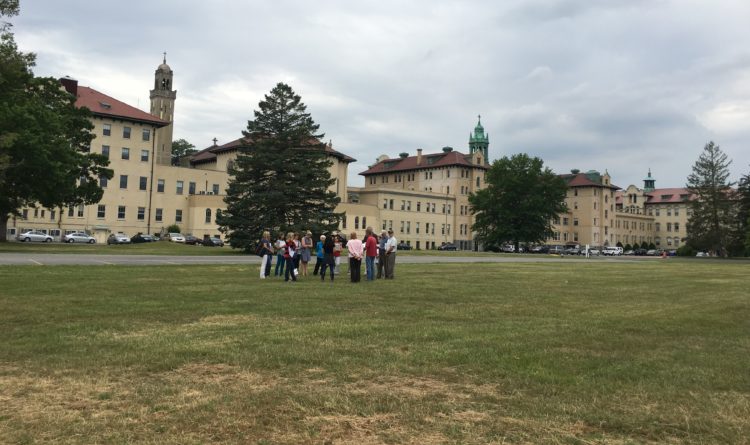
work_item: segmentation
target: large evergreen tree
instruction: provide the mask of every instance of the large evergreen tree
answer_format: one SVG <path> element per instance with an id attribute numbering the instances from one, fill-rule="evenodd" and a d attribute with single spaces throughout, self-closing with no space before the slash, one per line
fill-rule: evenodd
<path id="1" fill-rule="evenodd" d="M 692 173 L 688 176 L 687 187 L 694 199 L 690 202 L 691 214 L 687 226 L 688 244 L 696 250 L 708 250 L 722 256 L 727 256 L 735 234 L 737 221 L 736 204 L 732 183 L 728 181 L 731 161 L 721 149 L 711 141 L 705 145 L 704 149 L 692 169 Z"/>
<path id="2" fill-rule="evenodd" d="M 738 205 L 737 218 L 739 225 L 736 236 L 738 243 L 743 249 L 746 256 L 750 256 L 750 172 L 741 178 L 738 185 L 737 192 L 738 199 L 737 200 Z"/>
<path id="3" fill-rule="evenodd" d="M 516 154 L 509 158 L 505 157 L 494 162 L 487 173 L 486 183 L 487 187 L 469 196 L 469 201 L 476 219 L 472 229 L 477 232 L 477 239 L 487 245 L 499 246 L 504 243 L 513 242 L 517 250 L 520 243 L 534 243 L 543 241 L 551 231 L 551 219 L 566 210 L 564 203 L 567 187 L 565 181 L 543 165 L 543 161 L 536 157 L 532 158 L 525 154 Z"/>
<path id="4" fill-rule="evenodd" d="M 246 141 L 229 172 L 231 176 L 225 199 L 228 208 L 216 219 L 224 232 L 228 232 L 230 246 L 248 251 L 253 250 L 263 230 L 280 231 L 292 231 L 311 230 L 317 233 L 336 229 L 342 214 L 333 213 L 340 199 L 329 189 L 335 182 L 328 170 L 332 163 L 327 157 L 324 144 L 320 142 L 324 134 L 318 134 L 319 127 L 312 119 L 301 99 L 287 84 L 279 83 L 264 98 L 243 132 Z"/>
<path id="5" fill-rule="evenodd" d="M 0 240 L 6 240 L 7 217 L 18 214 L 20 207 L 32 204 L 50 208 L 98 202 L 104 194 L 98 184 L 98 177 L 112 178 L 112 170 L 105 168 L 109 161 L 103 155 L 88 152 L 92 136 L 89 110 L 76 108 L 75 97 L 64 90 L 56 79 L 35 77 L 31 70 L 35 60 L 34 55 L 19 52 L 8 23 L 1 23 L 0 28 Z M 18 2 L 3 0 L 0 4 L 0 17 L 16 15 L 18 11 Z"/>

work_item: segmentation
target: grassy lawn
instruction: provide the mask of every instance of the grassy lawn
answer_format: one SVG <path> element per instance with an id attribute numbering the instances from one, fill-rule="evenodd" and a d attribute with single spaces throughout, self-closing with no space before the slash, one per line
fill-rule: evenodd
<path id="1" fill-rule="evenodd" d="M 314 444 L 634 443 L 748 444 L 750 438 L 750 282 L 747 264 L 715 262 L 635 262 L 623 264 L 589 263 L 400 265 L 395 281 L 353 284 L 341 279 L 330 285 L 311 278 L 294 284 L 256 278 L 256 266 L 62 267 L 9 266 L 0 268 L 0 443 L 124 443 L 193 444 L 201 443 Z"/>

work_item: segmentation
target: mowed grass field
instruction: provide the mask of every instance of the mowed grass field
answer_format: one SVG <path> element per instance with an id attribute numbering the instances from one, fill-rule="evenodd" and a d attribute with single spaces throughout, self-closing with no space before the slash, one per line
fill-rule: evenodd
<path id="1" fill-rule="evenodd" d="M 344 279 L 322 283 L 315 276 L 294 284 L 257 279 L 257 266 L 63 267 L 1 267 L 0 279 L 0 443 L 105 443 L 188 444 L 211 443 L 287 444 L 494 444 L 506 443 L 625 444 L 658 443 L 737 444 L 750 443 L 750 269 L 747 263 L 671 261 L 660 262 L 408 265 L 397 266 L 396 281 L 353 284 Z"/>

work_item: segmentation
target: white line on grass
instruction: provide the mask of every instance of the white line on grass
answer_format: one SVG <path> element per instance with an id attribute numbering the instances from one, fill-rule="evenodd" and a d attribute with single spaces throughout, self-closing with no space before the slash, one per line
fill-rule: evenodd
<path id="1" fill-rule="evenodd" d="M 40 266 L 44 264 L 40 262 L 33 259 L 29 259 L 29 261 L 30 261 L 36 264 L 36 265 L 40 265 Z"/>

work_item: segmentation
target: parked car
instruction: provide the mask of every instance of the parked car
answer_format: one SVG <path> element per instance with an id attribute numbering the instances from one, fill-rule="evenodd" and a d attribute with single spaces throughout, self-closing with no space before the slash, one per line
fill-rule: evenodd
<path id="1" fill-rule="evenodd" d="M 203 242 L 196 237 L 192 235 L 185 235 L 184 238 L 184 243 L 188 245 L 193 245 L 200 244 Z"/>
<path id="2" fill-rule="evenodd" d="M 578 255 L 582 254 L 580 247 L 570 246 L 565 248 L 564 253 L 567 255 Z"/>
<path id="3" fill-rule="evenodd" d="M 696 253 L 696 257 L 707 257 L 710 255 L 706 252 L 704 251 L 700 251 Z"/>
<path id="4" fill-rule="evenodd" d="M 545 253 L 549 253 L 550 249 L 549 246 L 542 245 L 540 246 L 535 246 L 530 249 L 530 253 L 539 253 L 541 254 Z"/>
<path id="5" fill-rule="evenodd" d="M 137 234 L 131 238 L 131 242 L 134 243 L 141 243 L 152 242 L 156 241 L 154 237 L 150 235 L 146 234 L 139 233 Z"/>
<path id="6" fill-rule="evenodd" d="M 608 246 L 603 249 L 602 252 L 603 255 L 612 256 L 618 256 L 623 254 L 623 249 L 622 247 L 612 246 Z"/>
<path id="7" fill-rule="evenodd" d="M 16 236 L 17 240 L 24 242 L 52 242 L 53 238 L 49 235 L 48 235 L 41 231 L 31 230 L 18 235 Z"/>
<path id="8" fill-rule="evenodd" d="M 649 250 L 640 248 L 638 249 L 634 249 L 634 255 L 639 256 L 645 256 Z"/>
<path id="9" fill-rule="evenodd" d="M 554 246 L 550 246 L 548 250 L 548 253 L 551 254 L 559 255 L 564 253 L 564 247 L 559 245 L 552 245 Z"/>
<path id="10" fill-rule="evenodd" d="M 216 237 L 211 237 L 207 239 L 209 240 L 202 240 L 202 245 L 208 247 L 223 247 L 224 243 L 220 238 Z"/>
<path id="11" fill-rule="evenodd" d="M 660 255 L 660 251 L 656 249 L 650 249 L 646 251 L 646 256 L 656 256 Z"/>
<path id="12" fill-rule="evenodd" d="M 411 250 L 412 248 L 413 247 L 409 244 L 405 243 L 402 242 L 397 245 L 397 249 L 400 250 Z"/>
<path id="13" fill-rule="evenodd" d="M 67 243 L 87 243 L 92 244 L 96 243 L 96 239 L 88 234 L 81 232 L 76 232 L 74 233 L 68 234 L 64 236 L 63 241 Z"/>
<path id="14" fill-rule="evenodd" d="M 169 241 L 179 243 L 185 243 L 185 238 L 182 234 L 178 233 L 169 233 L 168 236 Z"/>
<path id="15" fill-rule="evenodd" d="M 626 251 L 625 252 L 624 250 L 623 255 L 627 255 L 630 256 L 635 255 L 635 251 L 631 249 Z"/>
<path id="16" fill-rule="evenodd" d="M 588 254 L 589 256 L 593 255 L 597 255 L 597 256 L 601 254 L 601 251 L 599 247 L 589 247 L 588 250 Z M 580 253 L 582 255 L 586 255 L 586 248 L 582 249 Z"/>
<path id="17" fill-rule="evenodd" d="M 443 244 L 437 248 L 437 250 L 446 251 L 456 251 L 458 247 L 451 243 L 445 243 Z"/>
<path id="18" fill-rule="evenodd" d="M 121 233 L 114 233 L 110 234 L 107 240 L 107 245 L 114 244 L 130 244 L 131 242 L 130 238 L 126 235 Z"/>

